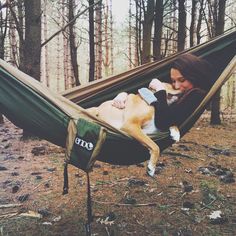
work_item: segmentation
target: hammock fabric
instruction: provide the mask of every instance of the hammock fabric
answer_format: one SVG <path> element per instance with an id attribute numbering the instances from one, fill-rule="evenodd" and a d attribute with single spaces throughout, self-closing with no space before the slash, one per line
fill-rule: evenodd
<path id="1" fill-rule="evenodd" d="M 95 159 L 112 164 L 127 165 L 139 163 L 149 159 L 149 151 L 138 142 L 125 133 L 112 127 L 88 113 L 84 108 L 95 106 L 106 100 L 111 99 L 118 93 L 122 91 L 132 92 L 136 92 L 138 88 L 147 86 L 152 78 L 157 77 L 164 81 L 169 81 L 168 74 L 172 62 L 178 54 L 158 62 L 152 62 L 112 77 L 83 86 L 66 91 L 61 95 L 54 93 L 37 81 L 0 59 L 0 108 L 2 113 L 17 126 L 26 130 L 37 136 L 62 147 L 66 148 L 68 162 L 84 170 L 89 170 L 92 164 Z M 212 97 L 233 72 L 236 64 L 235 54 L 236 50 L 236 31 L 219 37 L 186 51 L 206 59 L 214 66 L 215 72 L 215 80 L 213 85 L 200 105 L 194 112 L 180 127 L 181 137 L 192 127 L 204 110 L 207 104 Z M 159 146 L 162 151 L 173 143 L 168 132 L 159 132 L 150 136 Z"/>

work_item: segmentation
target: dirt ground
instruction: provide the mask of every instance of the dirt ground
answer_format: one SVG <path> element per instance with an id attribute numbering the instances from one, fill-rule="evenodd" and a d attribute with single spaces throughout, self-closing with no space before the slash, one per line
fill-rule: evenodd
<path id="1" fill-rule="evenodd" d="M 145 163 L 129 166 L 114 166 L 96 161 L 93 171 L 90 175 L 92 196 L 93 221 L 91 225 L 92 235 L 141 235 L 164 235 L 183 236 L 192 235 L 236 235 L 236 186 L 235 182 L 236 162 L 236 120 L 224 120 L 221 126 L 210 126 L 207 118 L 201 118 L 189 133 L 185 135 L 179 143 L 165 150 L 162 154 L 155 178 L 147 177 L 145 170 Z M 5 118 L 5 124 L 0 126 L 0 236 L 22 235 L 27 236 L 72 235 L 86 235 L 85 226 L 87 219 L 87 187 L 86 176 L 84 172 L 72 166 L 69 166 L 69 191 L 68 195 L 62 195 L 63 181 L 63 162 L 64 154 L 62 149 L 43 140 L 22 140 L 22 130 L 16 127 Z"/>

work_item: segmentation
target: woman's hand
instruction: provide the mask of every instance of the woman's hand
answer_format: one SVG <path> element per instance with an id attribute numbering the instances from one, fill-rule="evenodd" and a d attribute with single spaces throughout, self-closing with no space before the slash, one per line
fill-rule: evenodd
<path id="1" fill-rule="evenodd" d="M 155 91 L 156 92 L 160 91 L 161 90 L 165 90 L 165 88 L 161 81 L 155 78 L 154 80 L 153 78 L 149 85 L 149 88 Z"/>
<path id="2" fill-rule="evenodd" d="M 126 104 L 125 105 L 128 95 L 128 93 L 124 92 L 119 93 L 115 98 L 114 98 L 112 102 L 112 106 L 113 106 L 119 109 L 124 109 Z"/>

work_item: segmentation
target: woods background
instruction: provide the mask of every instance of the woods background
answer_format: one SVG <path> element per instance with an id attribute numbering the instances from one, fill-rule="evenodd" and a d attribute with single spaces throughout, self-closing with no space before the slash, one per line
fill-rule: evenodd
<path id="1" fill-rule="evenodd" d="M 58 92 L 99 79 L 104 79 L 110 76 L 154 60 L 159 60 L 168 56 L 204 42 L 229 30 L 235 30 L 236 22 L 236 2 L 232 0 L 133 0 L 128 1 L 112 0 L 102 0 L 98 1 L 90 0 L 63 0 L 59 1 L 53 0 L 8 0 L 0 2 L 0 57 L 41 82 L 53 90 Z M 236 88 L 234 76 L 224 85 L 222 90 L 217 93 L 211 104 L 211 124 L 221 124 L 220 114 L 224 112 L 235 113 L 235 96 Z M 116 1 L 120 3 L 120 14 L 113 6 Z M 121 4 L 126 1 L 126 7 Z"/>

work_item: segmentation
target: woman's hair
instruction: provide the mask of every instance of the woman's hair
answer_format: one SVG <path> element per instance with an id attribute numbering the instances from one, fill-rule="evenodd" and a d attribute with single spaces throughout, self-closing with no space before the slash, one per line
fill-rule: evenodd
<path id="1" fill-rule="evenodd" d="M 189 81 L 196 87 L 198 87 L 205 90 L 209 90 L 212 85 L 213 73 L 211 64 L 207 61 L 201 58 L 189 53 L 187 53 L 179 56 L 175 59 L 172 65 L 172 68 L 176 69 L 183 75 L 185 79 Z"/>

